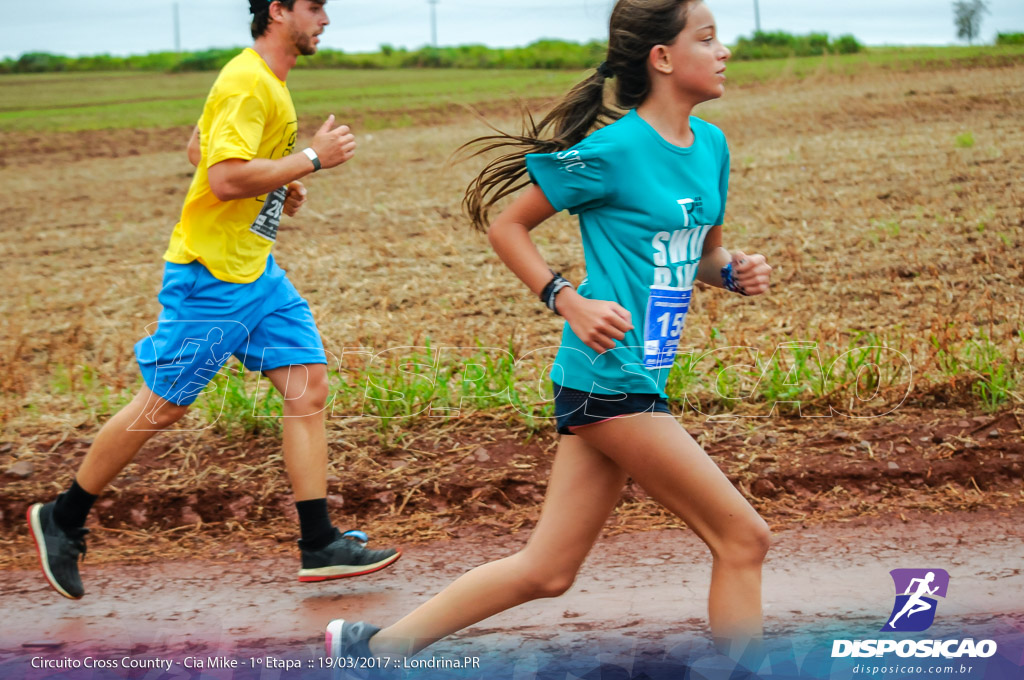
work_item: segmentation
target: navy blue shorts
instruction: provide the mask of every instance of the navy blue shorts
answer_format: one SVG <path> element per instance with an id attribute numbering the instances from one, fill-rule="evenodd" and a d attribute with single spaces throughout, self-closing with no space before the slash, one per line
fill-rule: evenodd
<path id="1" fill-rule="evenodd" d="M 135 354 L 144 379 L 150 390 L 167 401 L 179 405 L 189 405 L 202 393 L 230 356 L 235 355 L 249 371 L 265 371 L 291 365 L 327 364 L 326 357 L 318 330 L 308 305 L 270 255 L 264 274 L 254 282 L 246 284 L 224 282 L 216 278 L 199 262 L 184 264 L 166 263 L 163 284 L 159 296 L 163 309 L 155 328 L 149 327 L 151 335 L 135 344 Z"/>
<path id="2" fill-rule="evenodd" d="M 671 414 L 667 400 L 658 394 L 645 394 L 635 393 L 608 395 L 580 391 L 553 383 L 557 430 L 559 434 L 572 435 L 575 428 L 598 423 L 624 416 L 648 412 Z"/>

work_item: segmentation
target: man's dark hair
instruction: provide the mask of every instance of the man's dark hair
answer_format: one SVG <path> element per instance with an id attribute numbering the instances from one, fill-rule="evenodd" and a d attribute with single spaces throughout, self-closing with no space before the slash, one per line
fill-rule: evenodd
<path id="1" fill-rule="evenodd" d="M 251 26 L 251 34 L 254 40 L 265 34 L 269 26 L 270 21 L 269 10 L 270 6 L 274 0 L 249 0 L 250 10 L 253 15 Z M 286 9 L 290 11 L 294 9 L 295 0 L 276 0 Z"/>

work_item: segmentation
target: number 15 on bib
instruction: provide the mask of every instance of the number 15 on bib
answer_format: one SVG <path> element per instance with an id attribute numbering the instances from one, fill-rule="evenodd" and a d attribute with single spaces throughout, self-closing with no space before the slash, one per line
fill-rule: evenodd
<path id="1" fill-rule="evenodd" d="M 644 345 L 645 353 L 644 361 L 646 369 L 656 369 L 671 368 L 677 352 L 692 294 L 692 287 L 686 289 L 662 286 L 651 286 L 646 312 Z"/>

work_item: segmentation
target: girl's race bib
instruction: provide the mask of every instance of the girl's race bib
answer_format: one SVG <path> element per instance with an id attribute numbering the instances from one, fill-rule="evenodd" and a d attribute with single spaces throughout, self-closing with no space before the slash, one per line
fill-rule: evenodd
<path id="1" fill-rule="evenodd" d="M 645 356 L 645 367 L 649 369 L 671 368 L 677 352 L 692 294 L 692 288 L 678 288 L 663 286 L 651 286 L 646 313 L 644 342 Z"/>

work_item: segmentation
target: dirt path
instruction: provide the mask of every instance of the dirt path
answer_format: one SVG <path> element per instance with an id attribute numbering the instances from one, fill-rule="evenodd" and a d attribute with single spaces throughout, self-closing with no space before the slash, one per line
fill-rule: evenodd
<path id="1" fill-rule="evenodd" d="M 358 580 L 303 585 L 293 580 L 294 561 L 282 558 L 227 563 L 178 561 L 164 564 L 85 566 L 86 599 L 75 603 L 56 596 L 35 571 L 0 572 L 2 611 L 19 614 L 0 623 L 0 677 L 38 658 L 62 659 L 86 656 L 183 659 L 191 655 L 249 658 L 252 654 L 317 663 L 324 625 L 335 616 L 390 623 L 468 568 L 512 551 L 527 538 L 523 534 L 498 541 L 467 539 L 415 545 L 391 571 Z M 764 600 L 768 632 L 775 636 L 875 637 L 892 605 L 893 587 L 887 571 L 897 568 L 941 568 L 950 572 L 950 590 L 928 635 L 954 636 L 969 629 L 986 636 L 1024 634 L 1024 511 L 1017 509 L 897 518 L 880 518 L 777 532 L 765 575 Z M 705 602 L 711 564 L 700 541 L 687 531 L 658 531 L 609 537 L 599 543 L 571 591 L 560 599 L 529 604 L 485 621 L 436 646 L 433 657 L 450 658 L 498 653 L 509 659 L 592 656 L 595 647 L 648 658 L 711 652 L 705 633 Z"/>

